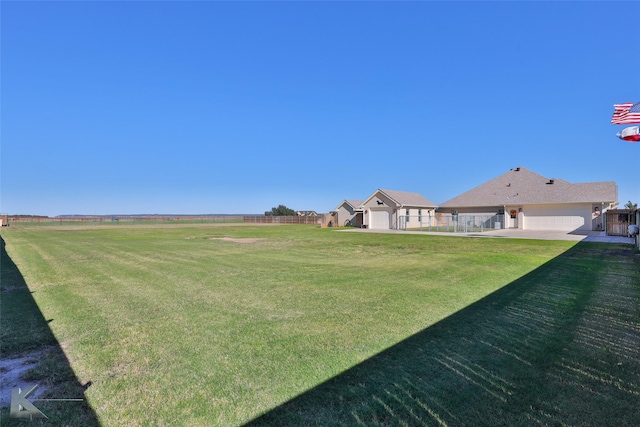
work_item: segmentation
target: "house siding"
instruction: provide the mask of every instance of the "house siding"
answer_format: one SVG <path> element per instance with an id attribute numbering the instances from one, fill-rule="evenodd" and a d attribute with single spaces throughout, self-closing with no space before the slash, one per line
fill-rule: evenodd
<path id="1" fill-rule="evenodd" d="M 523 207 L 524 219 L 523 228 L 531 230 L 550 230 L 573 231 L 581 230 L 586 231 L 592 229 L 592 203 L 586 204 L 569 204 L 547 205 L 528 205 Z"/>
<path id="2" fill-rule="evenodd" d="M 364 223 L 369 228 L 382 228 L 386 229 L 393 228 L 396 223 L 394 208 L 395 204 L 390 198 L 379 192 L 375 196 L 371 198 L 363 205 L 364 211 Z M 372 217 L 377 214 L 380 215 L 380 211 L 387 211 L 389 218 L 389 223 L 386 227 Z"/>
<path id="3" fill-rule="evenodd" d="M 580 203 L 578 204 L 508 204 L 501 206 L 479 207 L 472 208 L 466 207 L 454 207 L 437 209 L 439 213 L 448 214 L 453 210 L 457 211 L 459 215 L 494 215 L 503 209 L 505 214 L 505 228 L 513 228 L 533 230 L 564 230 L 568 231 L 579 230 L 603 230 L 603 213 L 608 205 L 601 203 Z M 596 215 L 596 206 L 598 210 Z"/>
<path id="4" fill-rule="evenodd" d="M 399 224 L 404 228 L 414 228 L 431 226 L 435 225 L 434 221 L 435 215 L 435 209 L 431 208 L 418 208 L 414 207 L 414 208 L 401 208 L 399 212 L 401 217 Z M 408 218 L 406 213 L 408 209 L 409 209 L 409 213 Z"/>
<path id="5" fill-rule="evenodd" d="M 345 203 L 337 210 L 337 226 L 344 226 L 347 221 L 352 221 L 354 218 L 356 213 L 354 208 L 349 205 Z"/>

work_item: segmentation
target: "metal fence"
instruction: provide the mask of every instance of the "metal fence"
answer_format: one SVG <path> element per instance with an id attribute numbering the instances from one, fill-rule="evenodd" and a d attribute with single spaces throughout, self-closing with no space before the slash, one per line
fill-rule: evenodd
<path id="1" fill-rule="evenodd" d="M 499 215 L 437 215 L 434 217 L 424 216 L 398 216 L 398 229 L 410 231 L 418 231 L 457 232 L 465 233 L 472 232 L 484 232 L 492 230 L 504 228 L 504 215 Z"/>
<path id="2" fill-rule="evenodd" d="M 257 215 L 253 216 L 242 216 L 242 223 L 274 224 L 321 224 L 323 219 L 323 215 L 313 216 L 276 216 Z"/>
<path id="3" fill-rule="evenodd" d="M 112 216 L 75 216 L 53 217 L 8 216 L 6 224 L 3 219 L 2 225 L 25 226 L 87 225 L 114 225 L 137 224 L 195 224 L 218 223 L 244 223 L 267 224 L 307 224 L 324 225 L 326 215 L 308 216 L 276 216 L 254 215 L 114 215 Z"/>
<path id="4" fill-rule="evenodd" d="M 116 215 L 112 216 L 86 216 L 52 217 L 34 217 L 20 216 L 8 217 L 8 225 L 19 226 L 43 226 L 66 225 L 114 225 L 137 224 L 189 224 L 212 223 L 242 223 L 242 216 L 238 215 L 129 215 Z"/>

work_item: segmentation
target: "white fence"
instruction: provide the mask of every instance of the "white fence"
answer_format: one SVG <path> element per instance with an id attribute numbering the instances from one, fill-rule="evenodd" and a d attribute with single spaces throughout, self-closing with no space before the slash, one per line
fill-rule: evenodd
<path id="1" fill-rule="evenodd" d="M 436 215 L 435 217 L 423 216 L 408 216 L 404 215 L 398 217 L 398 229 L 414 231 L 464 232 L 462 233 L 473 232 L 482 232 L 504 228 L 504 215 L 499 215 Z"/>

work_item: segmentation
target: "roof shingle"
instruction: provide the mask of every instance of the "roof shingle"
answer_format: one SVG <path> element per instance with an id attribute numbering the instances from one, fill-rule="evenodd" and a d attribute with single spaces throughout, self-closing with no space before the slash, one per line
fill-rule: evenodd
<path id="1" fill-rule="evenodd" d="M 571 184 L 563 179 L 547 178 L 523 167 L 517 167 L 502 175 L 445 202 L 439 207 L 478 207 L 501 206 L 507 204 L 548 204 L 617 202 L 617 185 L 614 181 Z"/>
<path id="2" fill-rule="evenodd" d="M 438 206 L 418 193 L 390 190 L 379 189 L 379 191 L 385 194 L 401 206 L 426 207 L 435 207 Z"/>

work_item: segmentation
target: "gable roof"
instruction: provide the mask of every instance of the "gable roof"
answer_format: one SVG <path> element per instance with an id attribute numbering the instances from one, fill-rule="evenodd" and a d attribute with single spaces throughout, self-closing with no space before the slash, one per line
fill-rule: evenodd
<path id="1" fill-rule="evenodd" d="M 573 203 L 616 203 L 618 190 L 614 181 L 573 184 L 561 179 L 549 179 L 523 167 L 517 167 L 504 174 L 466 192 L 441 204 L 440 207 L 480 207 L 501 206 L 509 204 L 550 204 Z"/>
<path id="2" fill-rule="evenodd" d="M 363 201 L 359 200 L 351 199 L 346 199 L 338 205 L 335 210 L 339 210 L 344 204 L 347 204 L 351 206 L 354 210 L 358 208 L 359 206 L 363 204 Z"/>
<path id="3" fill-rule="evenodd" d="M 400 207 L 405 206 L 418 207 L 433 208 L 438 206 L 418 193 L 392 190 L 388 190 L 378 189 L 360 205 L 365 204 L 380 192 L 396 203 Z"/>

